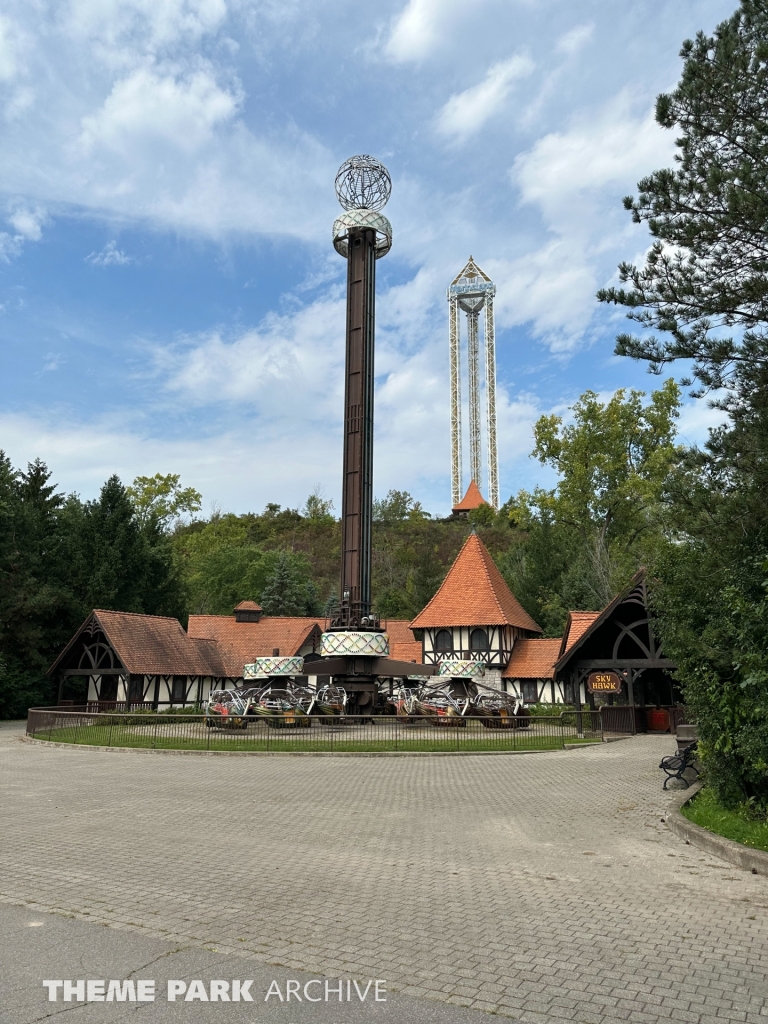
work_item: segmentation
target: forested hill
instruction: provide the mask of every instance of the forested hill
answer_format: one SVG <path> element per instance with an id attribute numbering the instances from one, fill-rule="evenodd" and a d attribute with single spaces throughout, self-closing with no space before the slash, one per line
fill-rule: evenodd
<path id="1" fill-rule="evenodd" d="M 229 614 L 239 599 L 257 599 L 269 614 L 330 614 L 338 597 L 341 536 L 341 524 L 321 501 L 319 512 L 310 500 L 301 512 L 270 504 L 261 515 L 225 515 L 179 527 L 173 537 L 174 549 L 186 583 L 190 611 Z M 406 492 L 391 492 L 385 499 L 376 502 L 373 529 L 372 587 L 375 607 L 383 617 L 412 618 L 433 595 L 471 529 L 470 521 L 432 519 Z M 485 508 L 472 519 L 492 553 L 503 560 L 519 542 L 519 531 L 512 527 L 506 511 L 497 516 Z"/>

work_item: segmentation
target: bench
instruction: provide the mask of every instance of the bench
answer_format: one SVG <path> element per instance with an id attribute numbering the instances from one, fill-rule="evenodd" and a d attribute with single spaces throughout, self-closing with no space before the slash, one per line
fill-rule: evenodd
<path id="1" fill-rule="evenodd" d="M 695 765 L 697 740 L 684 747 L 678 749 L 677 753 L 663 758 L 659 766 L 667 775 L 662 788 L 666 791 L 668 782 L 672 779 L 677 779 L 685 783 L 687 789 L 691 782 L 684 778 L 684 774 L 690 767 L 695 773 L 698 778 L 699 772 Z"/>

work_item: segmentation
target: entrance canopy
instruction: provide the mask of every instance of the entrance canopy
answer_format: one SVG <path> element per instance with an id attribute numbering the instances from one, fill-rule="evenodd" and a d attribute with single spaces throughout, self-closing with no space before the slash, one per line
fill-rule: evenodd
<path id="1" fill-rule="evenodd" d="M 610 697 L 609 702 L 639 706 L 676 704 L 675 688 L 670 673 L 676 665 L 665 656 L 654 631 L 652 614 L 649 609 L 645 569 L 641 569 L 633 578 L 629 586 L 589 622 L 574 619 L 578 612 L 570 615 L 564 639 L 565 651 L 555 665 L 555 673 L 564 679 L 576 702 L 594 704 L 594 695 L 589 693 L 587 682 L 591 673 L 616 673 L 621 681 L 621 692 L 615 697 Z M 574 643 L 567 643 L 571 631 L 580 634 Z"/>

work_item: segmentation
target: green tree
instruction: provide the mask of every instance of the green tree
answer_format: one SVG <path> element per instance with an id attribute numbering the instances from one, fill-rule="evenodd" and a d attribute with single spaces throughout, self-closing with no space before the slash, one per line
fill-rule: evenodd
<path id="1" fill-rule="evenodd" d="M 153 476 L 137 476 L 130 487 L 126 487 L 126 494 L 133 504 L 139 524 L 145 527 L 153 523 L 163 530 L 167 530 L 185 514 L 193 514 L 202 508 L 202 495 L 192 487 L 184 488 L 180 487 L 180 474 L 169 474 L 163 475 L 158 473 Z"/>
<path id="2" fill-rule="evenodd" d="M 419 521 L 430 518 L 419 502 L 415 501 L 407 491 L 390 490 L 384 499 L 375 499 L 373 503 L 373 516 L 374 522 L 393 524 L 408 521 Z"/>
<path id="3" fill-rule="evenodd" d="M 333 501 L 324 497 L 319 484 L 312 493 L 308 497 L 302 510 L 303 517 L 312 521 L 326 523 L 335 521 L 332 512 L 334 507 Z"/>
<path id="4" fill-rule="evenodd" d="M 126 489 L 117 476 L 113 476 L 103 485 L 98 499 L 86 503 L 70 502 L 68 507 L 69 539 L 74 590 L 86 610 L 98 607 L 155 614 L 184 615 L 185 605 L 183 589 L 174 563 L 170 539 L 165 534 L 159 521 L 152 517 L 141 522 Z"/>
<path id="5" fill-rule="evenodd" d="M 577 529 L 585 542 L 592 539 L 602 548 L 615 539 L 627 548 L 655 525 L 655 516 L 666 480 L 679 452 L 674 444 L 680 404 L 679 389 L 673 380 L 667 380 L 661 389 L 651 394 L 649 403 L 643 405 L 644 392 L 618 390 L 606 404 L 592 391 L 586 391 L 572 408 L 573 422 L 564 424 L 562 417 L 542 416 L 534 426 L 535 446 L 532 454 L 544 465 L 554 468 L 559 474 L 558 486 L 551 490 L 537 489 L 531 496 L 522 491 L 511 514 L 524 522 L 525 516 L 548 509 L 554 522 Z"/>
<path id="6" fill-rule="evenodd" d="M 656 99 L 656 121 L 664 128 L 677 131 L 675 167 L 656 171 L 639 182 L 637 198 L 629 196 L 623 201 L 636 223 L 646 222 L 654 240 L 642 268 L 625 262 L 619 266 L 620 282 L 630 288 L 605 288 L 598 293 L 598 300 L 628 307 L 630 319 L 664 336 L 638 337 L 622 333 L 617 340 L 616 352 L 648 361 L 655 372 L 676 359 L 693 360 L 692 377 L 704 389 L 723 387 L 735 367 L 766 358 L 768 310 L 768 7 L 764 0 L 743 0 L 737 11 L 710 36 L 700 33 L 682 46 L 683 72 L 677 89 Z"/>
<path id="7" fill-rule="evenodd" d="M 506 503 L 498 515 L 507 516 L 518 537 L 499 557 L 500 568 L 516 596 L 549 636 L 560 636 L 569 609 L 596 610 L 605 606 L 643 562 L 649 562 L 663 538 L 664 491 L 671 472 L 681 455 L 674 438 L 680 402 L 678 387 L 670 379 L 644 403 L 644 392 L 619 390 L 605 403 L 593 392 L 586 391 L 572 408 L 570 423 L 557 416 L 542 416 L 534 426 L 535 445 L 532 456 L 558 472 L 558 484 L 552 489 L 537 488 L 532 494 L 522 491 Z"/>
<path id="8" fill-rule="evenodd" d="M 697 714 L 707 779 L 722 801 L 731 806 L 745 800 L 768 814 L 768 631 L 765 600 L 768 571 L 768 529 L 764 512 L 768 495 L 768 62 L 768 8 L 762 0 L 743 0 L 735 14 L 708 36 L 702 33 L 682 46 L 683 72 L 677 89 L 658 98 L 656 112 L 659 123 L 678 132 L 676 168 L 657 171 L 640 181 L 638 198 L 624 200 L 637 222 L 646 222 L 655 240 L 641 270 L 628 263 L 620 265 L 621 282 L 630 289 L 604 289 L 597 298 L 625 306 L 631 319 L 663 337 L 620 335 L 616 352 L 647 360 L 653 372 L 676 359 L 690 360 L 697 393 L 729 386 L 716 402 L 727 414 L 727 423 L 712 432 L 704 449 L 689 451 L 671 479 L 667 495 L 672 543 L 658 554 L 654 598 L 666 652 L 676 663 L 685 698 Z"/>
<path id="9" fill-rule="evenodd" d="M 295 555 L 286 549 L 278 553 L 272 570 L 266 578 L 260 597 L 260 602 L 266 614 L 274 616 L 300 616 L 318 614 L 317 593 L 305 559 Z"/>

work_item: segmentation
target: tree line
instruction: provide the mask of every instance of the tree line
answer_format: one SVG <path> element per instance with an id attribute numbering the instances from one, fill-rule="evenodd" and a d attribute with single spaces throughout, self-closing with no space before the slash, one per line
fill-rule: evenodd
<path id="1" fill-rule="evenodd" d="M 677 678 L 699 722 L 707 776 L 720 801 L 765 815 L 768 807 L 768 263 L 768 2 L 743 0 L 731 19 L 683 44 L 681 82 L 656 100 L 656 122 L 677 134 L 674 166 L 650 173 L 623 202 L 634 222 L 646 225 L 652 240 L 642 265 L 620 263 L 618 285 L 600 290 L 598 301 L 624 308 L 640 332 L 617 337 L 616 354 L 645 362 L 653 373 L 670 375 L 652 394 L 620 390 L 608 401 L 586 391 L 565 418 L 545 416 L 536 423 L 533 457 L 557 472 L 556 486 L 513 495 L 498 512 L 484 505 L 465 521 L 433 519 L 407 492 L 392 491 L 375 504 L 373 584 L 375 607 L 385 617 L 412 618 L 434 593 L 471 527 L 478 529 L 518 599 L 550 637 L 560 635 L 568 609 L 601 609 L 643 564 L 649 568 L 652 600 L 666 654 L 678 665 Z M 43 670 L 94 605 L 185 617 L 191 612 L 229 614 L 240 599 L 257 599 L 268 614 L 331 614 L 336 600 L 341 530 L 330 503 L 317 491 L 297 510 L 270 504 L 260 514 L 199 516 L 200 495 L 174 475 L 137 478 L 128 488 L 113 476 L 93 502 L 58 493 L 41 461 L 19 471 L 0 458 L 0 707 L 4 715 L 22 714 L 30 704 L 50 699 Z M 676 430 L 683 388 L 720 408 L 724 421 L 700 448 L 680 445 Z"/>

